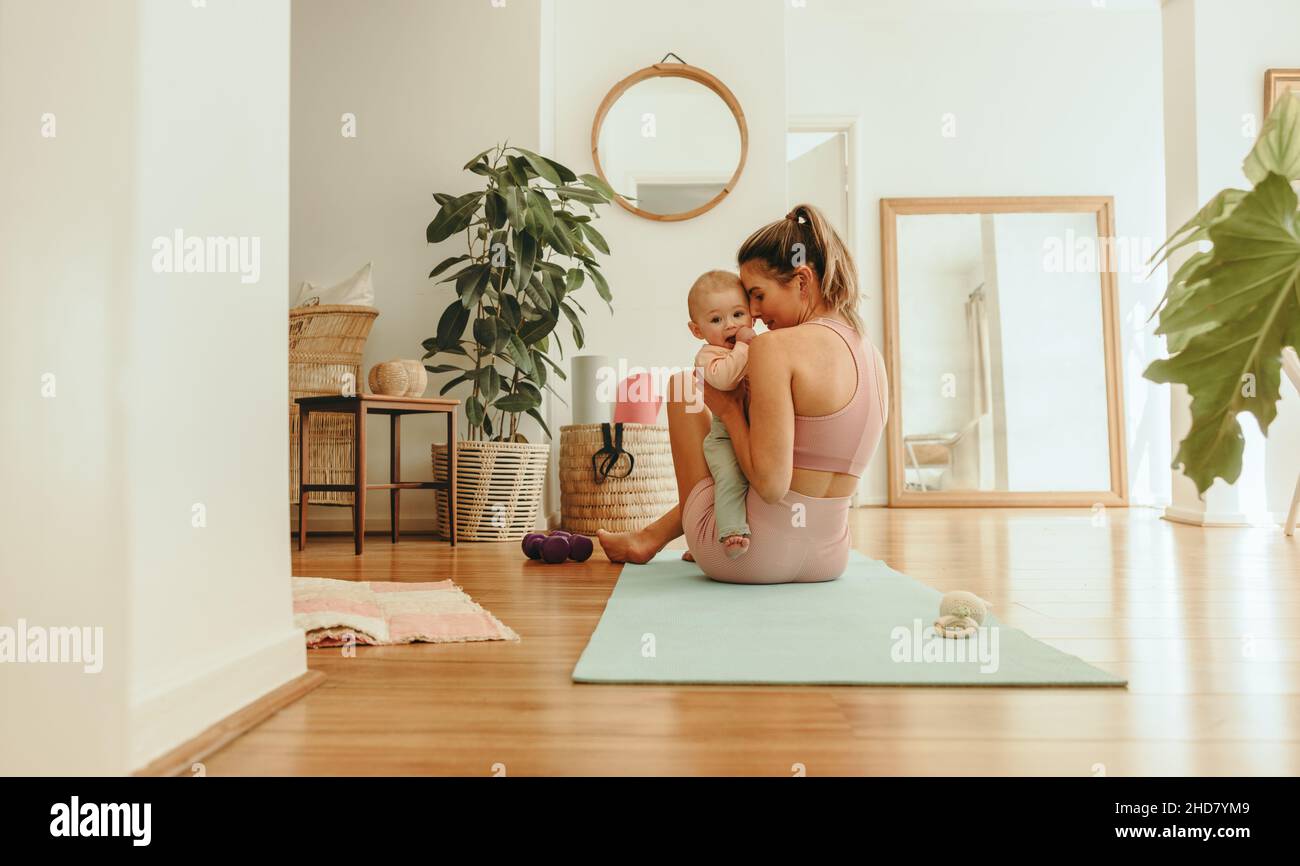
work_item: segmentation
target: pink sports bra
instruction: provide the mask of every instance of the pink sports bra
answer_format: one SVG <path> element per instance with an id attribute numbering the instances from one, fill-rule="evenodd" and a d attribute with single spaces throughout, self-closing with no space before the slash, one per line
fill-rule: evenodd
<path id="1" fill-rule="evenodd" d="M 834 413 L 818 416 L 795 415 L 793 467 L 842 473 L 860 477 L 879 442 L 887 413 L 884 384 L 886 380 L 879 352 L 873 348 L 868 361 L 865 339 L 850 326 L 837 320 L 821 317 L 809 321 L 834 329 L 852 350 L 857 380 L 853 396 L 846 405 Z"/>

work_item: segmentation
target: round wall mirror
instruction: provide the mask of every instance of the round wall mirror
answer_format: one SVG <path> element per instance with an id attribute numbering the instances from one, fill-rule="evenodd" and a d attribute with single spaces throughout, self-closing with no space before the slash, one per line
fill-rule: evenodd
<path id="1" fill-rule="evenodd" d="M 720 80 L 702 69 L 682 63 L 658 63 L 635 72 L 615 85 L 600 105 L 592 128 L 592 155 L 597 173 L 619 194 L 615 200 L 628 211 L 650 219 L 664 221 L 688 220 L 713 208 L 731 192 L 741 175 L 747 156 L 748 132 L 744 115 L 734 95 Z"/>

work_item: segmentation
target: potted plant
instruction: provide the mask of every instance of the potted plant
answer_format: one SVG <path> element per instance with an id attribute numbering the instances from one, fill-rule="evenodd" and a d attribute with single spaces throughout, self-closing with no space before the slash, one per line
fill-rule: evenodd
<path id="1" fill-rule="evenodd" d="M 464 168 L 483 179 L 481 188 L 458 195 L 435 194 L 439 210 L 426 229 L 426 240 L 435 245 L 463 232 L 466 252 L 448 257 L 435 266 L 428 276 L 453 285 L 456 296 L 441 314 L 435 335 L 423 341 L 426 360 L 437 356 L 443 363 L 425 365 L 434 374 L 454 373 L 439 393 L 464 388 L 468 432 L 456 445 L 458 493 L 458 536 L 472 540 L 516 540 L 532 529 L 539 507 L 550 445 L 531 443 L 518 431 L 522 414 L 534 418 L 548 437 L 552 434 L 539 410 L 549 375 L 566 376 L 550 353 L 564 354 L 557 326 L 565 318 L 576 347 L 585 345 L 581 317 L 586 311 L 576 296 L 588 280 L 612 311 L 612 295 L 595 255 L 609 253 L 607 242 L 592 222 L 615 195 L 606 182 L 590 174 L 578 175 L 555 160 L 503 143 L 473 157 Z M 445 478 L 447 454 L 445 446 L 434 446 L 435 478 Z M 439 494 L 439 524 L 446 528 L 445 494 Z"/>
<path id="2" fill-rule="evenodd" d="M 1294 183 L 1300 180 L 1300 97 L 1287 93 L 1275 104 L 1242 168 L 1253 189 L 1223 189 L 1166 242 L 1156 266 L 1182 247 L 1207 242 L 1212 246 L 1192 252 L 1171 277 L 1164 297 L 1152 315 L 1160 315 L 1156 333 L 1165 335 L 1172 357 L 1153 362 L 1143 375 L 1154 382 L 1185 384 L 1191 396 L 1192 424 L 1172 463 L 1194 482 L 1201 497 L 1217 476 L 1232 484 L 1241 476 L 1244 439 L 1236 415 L 1250 411 L 1264 434 L 1277 414 L 1283 349 L 1300 350 L 1300 220 Z"/>

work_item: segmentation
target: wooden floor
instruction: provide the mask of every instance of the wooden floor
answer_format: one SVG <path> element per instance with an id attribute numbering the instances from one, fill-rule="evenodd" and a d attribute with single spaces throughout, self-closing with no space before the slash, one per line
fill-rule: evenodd
<path id="1" fill-rule="evenodd" d="M 1129 689 L 780 687 L 573 684 L 569 674 L 600 616 L 620 569 L 597 556 L 585 564 L 551 568 L 524 562 L 515 544 L 448 546 L 430 538 L 406 538 L 396 548 L 377 535 L 358 559 L 348 538 L 313 539 L 304 554 L 294 553 L 294 574 L 360 579 L 419 581 L 450 577 L 522 636 L 523 641 L 365 648 L 346 659 L 338 649 L 308 652 L 309 666 L 328 675 L 325 684 L 205 761 L 208 775 L 271 774 L 639 775 L 790 774 L 801 764 L 809 775 L 909 774 L 1200 775 L 1298 775 L 1300 763 L 1300 538 L 1285 538 L 1278 529 L 1201 528 L 1169 523 L 1151 509 L 1108 509 L 1100 527 L 1085 509 L 870 509 L 852 512 L 855 547 L 938 589 L 968 588 L 990 599 L 1004 622 L 1131 680 Z"/>

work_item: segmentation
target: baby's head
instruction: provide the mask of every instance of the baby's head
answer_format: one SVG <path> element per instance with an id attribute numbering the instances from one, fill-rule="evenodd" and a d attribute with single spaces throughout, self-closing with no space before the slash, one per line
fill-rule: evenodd
<path id="1" fill-rule="evenodd" d="M 688 292 L 689 328 L 695 337 L 715 346 L 734 347 L 737 333 L 742 328 L 752 327 L 748 296 L 738 275 L 727 270 L 712 270 L 698 277 Z"/>

